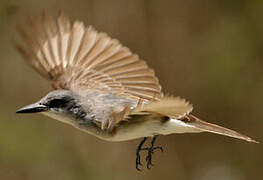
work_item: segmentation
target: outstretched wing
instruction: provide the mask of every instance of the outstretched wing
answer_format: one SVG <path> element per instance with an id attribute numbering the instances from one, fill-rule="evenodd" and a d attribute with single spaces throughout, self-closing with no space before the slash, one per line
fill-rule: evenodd
<path id="1" fill-rule="evenodd" d="M 127 48 L 120 44 L 118 40 L 110 38 L 107 34 L 98 32 L 91 26 L 85 27 L 83 22 L 75 21 L 72 26 L 69 20 L 62 12 L 55 21 L 44 13 L 40 20 L 36 21 L 28 19 L 26 29 L 20 26 L 17 27 L 19 33 L 25 42 L 25 46 L 16 45 L 18 50 L 29 64 L 39 73 L 44 77 L 52 81 L 52 86 L 56 89 L 68 89 L 85 97 L 86 92 L 94 91 L 98 91 L 103 94 L 110 93 L 138 102 L 139 106 L 134 109 L 128 106 L 112 110 L 111 118 L 104 118 L 100 122 L 102 127 L 107 126 L 110 130 L 120 121 L 134 115 L 145 115 L 145 113 L 159 114 L 162 116 L 180 118 L 191 112 L 192 106 L 182 99 L 162 97 L 161 87 L 152 69 L 149 68 L 145 62 Z M 140 104 L 146 105 L 141 107 Z"/>
<path id="2" fill-rule="evenodd" d="M 18 31 L 25 42 L 26 46 L 16 45 L 16 47 L 30 65 L 44 77 L 52 81 L 52 84 L 55 89 L 68 89 L 84 95 L 86 90 L 107 91 L 122 96 L 129 99 L 146 101 L 159 100 L 162 96 L 161 87 L 152 69 L 150 69 L 144 61 L 140 59 L 137 55 L 132 53 L 128 48 L 121 45 L 118 40 L 110 38 L 107 34 L 98 32 L 91 26 L 85 27 L 83 22 L 75 21 L 72 26 L 69 19 L 61 12 L 57 20 L 52 19 L 44 13 L 40 21 L 28 20 L 28 31 L 18 25 Z"/>

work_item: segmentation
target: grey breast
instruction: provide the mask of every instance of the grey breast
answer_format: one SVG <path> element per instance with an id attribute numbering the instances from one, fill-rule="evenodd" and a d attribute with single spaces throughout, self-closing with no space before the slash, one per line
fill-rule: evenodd
<path id="1" fill-rule="evenodd" d="M 128 104 L 131 108 L 132 108 L 136 107 L 137 103 L 137 101 L 128 99 L 125 98 L 111 93 L 93 92 L 88 92 L 84 97 L 80 99 L 80 103 L 83 109 L 87 112 L 86 117 L 86 119 L 90 119 L 94 121 L 101 122 L 102 122 L 109 119 L 111 114 L 116 111 L 124 109 Z"/>

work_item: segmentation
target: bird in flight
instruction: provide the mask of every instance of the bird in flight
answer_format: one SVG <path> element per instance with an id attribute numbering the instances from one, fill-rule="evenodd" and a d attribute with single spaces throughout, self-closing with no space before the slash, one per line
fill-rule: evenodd
<path id="1" fill-rule="evenodd" d="M 143 138 L 136 150 L 136 169 L 140 170 L 141 160 L 140 151 L 147 151 L 146 160 L 146 165 L 149 169 L 152 164 L 152 155 L 155 150 L 164 150 L 159 146 L 155 146 L 155 142 L 158 135 L 166 135 L 174 133 L 190 133 L 209 132 L 232 137 L 255 143 L 257 142 L 249 137 L 232 130 L 213 124 L 203 121 L 191 114 L 193 107 L 188 101 L 179 97 L 169 96 L 162 93 L 160 84 L 152 69 L 148 67 L 145 61 L 140 58 L 117 40 L 110 37 L 105 33 L 98 32 L 91 26 L 86 26 L 80 21 L 75 21 L 72 25 L 68 18 L 61 12 L 57 19 L 53 19 L 44 12 L 39 20 L 33 20 L 29 18 L 25 27 L 18 25 L 17 28 L 20 35 L 24 42 L 23 45 L 16 43 L 16 48 L 24 58 L 37 72 L 50 81 L 54 90 L 50 92 L 40 100 L 32 104 L 17 110 L 17 113 L 34 113 L 38 112 L 65 123 L 69 124 L 78 129 L 88 133 L 106 141 L 126 141 L 139 138 Z M 153 137 L 150 146 L 143 146 L 148 137 Z"/>

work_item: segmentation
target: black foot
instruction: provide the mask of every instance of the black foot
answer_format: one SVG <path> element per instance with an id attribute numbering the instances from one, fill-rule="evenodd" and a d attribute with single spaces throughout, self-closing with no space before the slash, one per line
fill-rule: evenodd
<path id="1" fill-rule="evenodd" d="M 163 153 L 163 148 L 160 146 L 154 146 L 154 144 L 156 140 L 157 136 L 154 136 L 153 140 L 152 138 L 151 146 L 149 147 L 142 148 L 142 146 L 145 142 L 147 138 L 145 137 L 140 143 L 137 149 L 136 154 L 136 169 L 140 171 L 139 167 L 137 166 L 141 165 L 140 151 L 147 151 L 148 153 L 146 157 L 147 167 L 146 165 L 147 169 L 150 169 L 153 165 L 152 160 L 152 156 L 155 150 L 159 150 L 158 149 L 162 151 Z"/>
<path id="2" fill-rule="evenodd" d="M 144 150 L 142 149 L 142 145 L 144 144 L 147 139 L 145 136 L 138 146 L 136 152 L 136 168 L 138 171 L 142 171 L 141 170 L 139 167 L 139 165 L 143 165 L 141 163 L 140 151 Z"/>

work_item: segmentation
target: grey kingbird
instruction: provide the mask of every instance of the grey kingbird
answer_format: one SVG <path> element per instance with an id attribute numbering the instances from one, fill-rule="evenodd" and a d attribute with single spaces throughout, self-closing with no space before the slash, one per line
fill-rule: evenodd
<path id="1" fill-rule="evenodd" d="M 148 169 L 152 164 L 152 153 L 157 149 L 162 150 L 162 147 L 154 146 L 157 135 L 166 135 L 174 133 L 190 133 L 209 132 L 232 137 L 256 143 L 256 141 L 247 136 L 223 127 L 203 121 L 191 114 L 193 107 L 189 102 L 184 99 L 177 97 L 165 95 L 162 93 L 160 84 L 152 69 L 149 68 L 146 63 L 135 54 L 121 44 L 118 40 L 110 38 L 107 34 L 98 32 L 91 26 L 84 27 L 83 22 L 75 21 L 72 25 L 67 17 L 62 12 L 56 20 L 43 13 L 41 20 L 35 21 L 29 18 L 27 30 L 21 26 L 17 26 L 18 31 L 25 43 L 25 45 L 16 44 L 17 49 L 31 66 L 46 79 L 50 80 L 54 90 L 49 93 L 37 102 L 17 110 L 17 113 L 30 113 L 39 112 L 65 123 L 69 124 L 85 132 L 107 141 L 125 141 L 139 138 L 143 138 L 136 151 L 136 169 L 141 165 L 140 152 L 144 150 L 148 152 L 146 159 Z M 150 147 L 142 147 L 148 137 L 153 137 Z"/>

